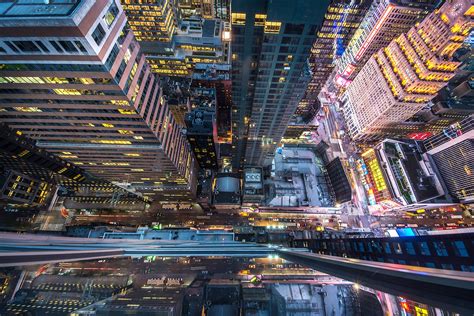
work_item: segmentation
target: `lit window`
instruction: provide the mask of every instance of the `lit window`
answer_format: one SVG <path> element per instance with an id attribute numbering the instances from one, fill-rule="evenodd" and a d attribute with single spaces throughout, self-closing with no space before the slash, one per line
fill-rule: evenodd
<path id="1" fill-rule="evenodd" d="M 266 21 L 265 24 L 264 32 L 267 33 L 277 34 L 280 33 L 281 23 L 282 22 L 274 22 Z"/>
<path id="2" fill-rule="evenodd" d="M 232 13 L 232 24 L 243 25 L 245 25 L 246 15 L 245 13 Z"/>
<path id="3" fill-rule="evenodd" d="M 17 111 L 26 112 L 42 112 L 42 110 L 37 107 L 15 107 L 13 108 Z"/>
<path id="4" fill-rule="evenodd" d="M 89 78 L 80 78 L 81 83 L 86 84 L 94 84 L 94 83 L 93 79 Z"/>
<path id="5" fill-rule="evenodd" d="M 54 92 L 59 95 L 81 95 L 81 92 L 79 90 L 73 89 L 53 89 Z"/>
<path id="6" fill-rule="evenodd" d="M 131 164 L 124 162 L 104 162 L 106 163 L 102 163 L 102 165 L 107 166 L 128 166 Z"/>
<path id="7" fill-rule="evenodd" d="M 112 4 L 107 12 L 104 16 L 103 19 L 106 24 L 110 27 L 111 25 L 114 21 L 119 11 L 114 1 Z"/>
<path id="8" fill-rule="evenodd" d="M 131 142 L 126 140 L 92 140 L 91 143 L 106 144 L 113 144 L 124 145 L 131 144 Z"/>
<path id="9" fill-rule="evenodd" d="M 130 135 L 134 134 L 134 132 L 129 130 L 123 130 L 119 129 L 118 132 L 121 134 L 126 135 Z"/>
<path id="10" fill-rule="evenodd" d="M 263 14 L 256 14 L 255 17 L 255 26 L 264 26 L 265 24 L 265 20 L 266 22 L 267 15 Z"/>
<path id="11" fill-rule="evenodd" d="M 78 156 L 72 155 L 59 155 L 60 158 L 71 159 L 78 158 Z"/>

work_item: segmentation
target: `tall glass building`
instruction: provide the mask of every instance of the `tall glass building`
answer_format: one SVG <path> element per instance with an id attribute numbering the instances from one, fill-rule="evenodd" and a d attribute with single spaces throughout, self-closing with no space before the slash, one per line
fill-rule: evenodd
<path id="1" fill-rule="evenodd" d="M 34 140 L 38 146 L 99 177 L 138 191 L 151 198 L 158 197 L 162 200 L 187 200 L 193 195 L 195 183 L 194 158 L 185 137 L 176 123 L 162 94 L 160 83 L 152 72 L 133 35 L 126 27 L 127 20 L 119 2 L 73 1 L 52 5 L 15 1 L 2 6 L 0 16 L 1 51 L 0 62 L 0 119 L 16 132 Z"/>
<path id="2" fill-rule="evenodd" d="M 295 111 L 311 77 L 307 60 L 319 26 L 323 19 L 328 3 L 323 0 L 316 5 L 307 1 L 287 1 L 281 0 L 273 1 L 261 0 L 255 1 L 233 0 L 232 5 L 232 60 L 233 100 L 234 104 L 232 124 L 234 133 L 233 150 L 233 167 L 240 170 L 244 165 L 253 165 L 260 166 L 271 163 L 272 156 L 288 125 L 289 120 Z"/>
<path id="3" fill-rule="evenodd" d="M 345 51 L 348 44 L 364 17 L 370 5 L 371 1 L 365 0 L 354 1 L 342 0 L 332 0 L 324 16 L 324 20 L 320 28 L 317 33 L 317 37 L 311 49 L 310 63 L 313 74 L 310 82 L 303 98 L 299 103 L 296 113 L 299 117 L 300 115 L 304 121 L 310 121 L 315 115 L 320 107 L 318 100 L 318 95 L 331 74 L 332 73 L 337 61 Z"/>

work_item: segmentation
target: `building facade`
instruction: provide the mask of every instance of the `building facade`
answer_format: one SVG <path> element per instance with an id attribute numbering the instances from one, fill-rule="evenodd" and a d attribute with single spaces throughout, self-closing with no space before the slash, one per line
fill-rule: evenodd
<path id="1" fill-rule="evenodd" d="M 326 163 L 326 167 L 329 178 L 332 191 L 334 194 L 334 199 L 336 203 L 342 203 L 351 201 L 352 197 L 352 190 L 347 176 L 343 165 L 341 159 L 337 157 L 327 164 Z"/>
<path id="2" fill-rule="evenodd" d="M 42 4 L 38 7 L 14 2 L 0 16 L 1 48 L 5 53 L 0 56 L 0 83 L 1 105 L 0 120 L 14 130 L 35 141 L 37 146 L 56 155 L 96 176 L 140 192 L 149 197 L 158 197 L 162 200 L 189 199 L 193 194 L 195 185 L 194 158 L 185 137 L 176 123 L 162 94 L 159 80 L 153 74 L 131 31 L 127 30 L 125 13 L 117 1 L 76 1 L 56 5 Z"/>
<path id="3" fill-rule="evenodd" d="M 177 0 L 138 1 L 134 0 L 124 0 L 122 2 L 123 8 L 126 12 L 129 25 L 135 36 L 138 41 L 149 42 L 171 42 L 172 39 L 177 26 L 178 19 L 176 10 L 177 6 L 176 4 Z"/>
<path id="4" fill-rule="evenodd" d="M 297 247 L 305 247 L 311 249 L 314 253 L 366 260 L 424 267 L 442 269 L 474 272 L 474 260 L 473 262 L 474 249 L 471 241 L 473 237 L 472 233 L 459 234 L 419 235 L 414 235 L 411 229 L 396 230 L 410 233 L 410 237 L 406 237 L 364 238 L 352 238 L 295 240 L 292 246 Z"/>
<path id="5" fill-rule="evenodd" d="M 372 55 L 382 48 L 386 46 L 396 37 L 407 32 L 413 26 L 433 10 L 438 1 L 408 1 L 385 0 L 381 1 L 375 1 L 371 6 L 342 56 L 337 62 L 337 73 L 334 79 L 339 86 L 344 86 L 354 79 L 360 70 Z"/>
<path id="6" fill-rule="evenodd" d="M 217 170 L 218 167 L 216 141 L 217 143 L 217 134 L 215 120 L 215 108 L 209 108 L 201 107 L 195 109 L 189 113 L 187 113 L 185 117 L 186 129 L 186 134 L 192 150 L 200 167 L 204 169 Z"/>
<path id="7" fill-rule="evenodd" d="M 233 0 L 232 5 L 232 65 L 233 97 L 234 107 L 232 115 L 233 141 L 233 165 L 236 170 L 241 170 L 244 165 L 259 166 L 270 163 L 276 147 L 284 133 L 291 117 L 294 113 L 310 78 L 309 68 L 307 62 L 312 44 L 316 36 L 317 27 L 321 22 L 326 9 L 327 2 L 322 2 L 317 7 L 306 1 L 271 1 L 261 0 L 255 1 Z"/>
<path id="8" fill-rule="evenodd" d="M 347 89 L 342 98 L 344 115 L 347 123 L 350 136 L 357 141 L 383 135 L 385 129 L 406 121 L 426 106 L 455 74 L 456 70 L 461 63 L 453 60 L 452 56 L 457 49 L 461 47 L 473 24 L 471 17 L 473 13 L 470 2 L 462 0 L 447 2 L 441 7 L 430 14 L 421 22 L 411 28 L 409 32 L 401 35 L 371 57 Z"/>
<path id="9" fill-rule="evenodd" d="M 16 207 L 44 207 L 50 201 L 57 188 L 57 195 L 65 197 L 76 202 L 82 202 L 86 200 L 95 204 L 98 209 L 102 206 L 121 203 L 129 204 L 144 201 L 140 197 L 107 181 L 93 177 L 84 170 L 49 152 L 36 147 L 33 141 L 21 135 L 19 131 L 15 132 L 2 123 L 0 127 L 2 131 L 0 135 L 0 200 Z"/>
<path id="10" fill-rule="evenodd" d="M 299 103 L 296 111 L 296 115 L 300 116 L 306 121 L 310 121 L 316 114 L 320 107 L 318 96 L 323 86 L 334 69 L 336 61 L 344 52 L 347 45 L 362 21 L 370 5 L 371 1 L 363 0 L 354 1 L 340 0 L 332 0 L 325 14 L 323 22 L 317 33 L 316 39 L 311 49 L 310 61 L 312 73 L 312 78 L 302 99 Z"/>

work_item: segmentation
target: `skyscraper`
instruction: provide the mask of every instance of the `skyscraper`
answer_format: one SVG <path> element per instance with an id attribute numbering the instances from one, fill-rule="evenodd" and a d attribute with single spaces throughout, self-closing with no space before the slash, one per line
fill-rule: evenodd
<path id="1" fill-rule="evenodd" d="M 217 134 L 218 142 L 222 144 L 229 144 L 228 148 L 232 142 L 232 128 L 231 124 L 232 110 L 232 81 L 230 80 L 231 70 L 230 64 L 217 64 L 211 65 L 201 64 L 196 66 L 192 78 L 192 82 L 194 87 L 200 86 L 215 89 L 216 97 L 216 116 Z"/>
<path id="2" fill-rule="evenodd" d="M 453 61 L 452 55 L 462 44 L 473 24 L 472 19 L 473 12 L 470 1 L 457 0 L 446 3 L 415 26 L 406 34 L 401 35 L 371 57 L 347 89 L 342 99 L 344 103 L 343 109 L 350 135 L 356 140 L 382 136 L 385 129 L 409 119 L 415 114 L 426 106 L 427 102 L 434 98 L 453 76 L 460 62 Z"/>
<path id="3" fill-rule="evenodd" d="M 319 1 L 316 6 L 312 2 L 298 0 L 294 1 L 278 0 L 273 1 L 263 0 L 254 1 L 234 0 L 232 4 L 232 37 L 233 97 L 234 107 L 232 115 L 233 141 L 233 167 L 240 171 L 244 165 L 254 165 L 258 166 L 270 163 L 273 154 L 306 88 L 310 75 L 307 59 L 319 25 L 327 8 L 327 1 Z"/>
<path id="4" fill-rule="evenodd" d="M 177 24 L 176 0 L 137 1 L 131 0 L 122 0 L 123 8 L 126 12 L 128 21 L 130 28 L 134 33 L 137 40 L 147 43 L 160 42 L 169 42 L 172 40 Z"/>
<path id="5" fill-rule="evenodd" d="M 126 202 L 134 203 L 142 199 L 122 188 L 118 187 L 107 181 L 93 177 L 84 170 L 50 153 L 35 146 L 34 142 L 22 135 L 19 131 L 15 132 L 8 128 L 6 124 L 0 123 L 0 199 L 12 205 L 29 207 L 34 206 L 45 206 L 58 188 L 58 195 L 66 196 L 75 202 L 80 202 L 88 197 L 89 202 L 93 201 L 96 204 L 110 204 L 114 196 L 120 195 L 120 202 Z"/>
<path id="6" fill-rule="evenodd" d="M 344 0 L 332 0 L 329 5 L 322 24 L 317 33 L 317 37 L 311 49 L 310 63 L 312 72 L 312 78 L 308 86 L 303 98 L 299 103 L 296 114 L 306 121 L 311 120 L 320 108 L 320 105 L 317 97 L 335 66 L 335 62 L 344 52 L 346 47 L 366 13 L 371 1 L 365 0 L 352 1 Z"/>
<path id="7" fill-rule="evenodd" d="M 337 60 L 337 73 L 335 79 L 337 84 L 341 85 L 345 85 L 355 78 L 358 73 L 370 57 L 380 49 L 388 45 L 393 39 L 401 34 L 405 33 L 417 22 L 424 18 L 435 6 L 439 1 L 435 0 L 421 1 L 411 1 L 383 0 L 374 2 L 355 33 L 341 59 Z"/>
<path id="8" fill-rule="evenodd" d="M 129 19 L 129 24 L 147 57 L 153 72 L 170 76 L 191 76 L 196 64 L 205 63 L 229 64 L 229 24 L 223 20 L 215 19 L 215 9 L 213 0 L 183 1 L 179 5 L 177 0 L 142 1 L 134 0 L 124 0 L 124 9 Z"/>
<path id="9" fill-rule="evenodd" d="M 99 2 L 88 0 L 51 4 L 11 2 L 4 6 L 0 15 L 0 33 L 2 37 L 0 61 L 0 120 L 13 129 L 34 140 L 37 146 L 55 154 L 73 164 L 78 165 L 94 175 L 135 189 L 150 197 L 158 197 L 162 200 L 186 199 L 193 195 L 195 185 L 194 158 L 162 95 L 160 84 L 148 65 L 131 31 L 127 31 L 125 14 L 117 1 Z"/>
<path id="10" fill-rule="evenodd" d="M 186 114 L 185 118 L 186 128 L 187 126 L 186 133 L 187 137 L 192 149 L 201 168 L 206 169 L 217 170 L 218 165 L 217 160 L 216 141 L 217 143 L 217 134 L 215 122 L 215 108 L 203 107 L 199 107 Z"/>

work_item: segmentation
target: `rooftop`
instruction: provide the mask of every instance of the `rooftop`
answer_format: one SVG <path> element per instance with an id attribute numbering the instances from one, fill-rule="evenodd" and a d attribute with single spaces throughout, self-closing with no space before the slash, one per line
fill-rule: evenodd
<path id="1" fill-rule="evenodd" d="M 12 1 L 4 1 L 0 2 L 0 17 L 26 17 L 59 16 L 69 16 L 82 1 L 80 0 L 14 0 Z"/>

